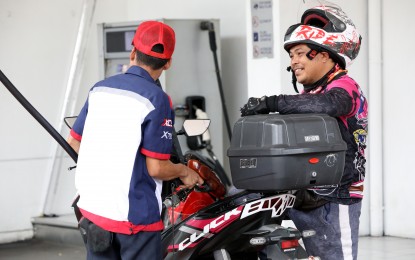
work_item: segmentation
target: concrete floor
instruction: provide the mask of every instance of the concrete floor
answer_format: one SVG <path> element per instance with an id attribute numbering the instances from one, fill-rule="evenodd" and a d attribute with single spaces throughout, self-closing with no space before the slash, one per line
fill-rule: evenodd
<path id="1" fill-rule="evenodd" d="M 86 259 L 86 252 L 84 246 L 80 246 L 68 244 L 56 243 L 50 241 L 37 239 L 27 241 L 0 245 L 0 259 L 3 260 L 68 260 L 75 260 Z"/>
<path id="2" fill-rule="evenodd" d="M 358 258 L 364 260 L 393 260 L 397 259 L 402 260 L 415 260 L 415 239 L 410 239 L 391 237 L 361 237 L 359 243 L 359 247 Z"/>
<path id="3" fill-rule="evenodd" d="M 71 245 L 51 242 L 52 241 L 38 240 L 34 239 L 34 240 L 16 243 L 0 245 L 0 259 L 9 260 L 74 260 L 85 259 L 86 255 L 84 247 L 82 246 Z M 402 260 L 415 260 L 415 239 L 409 239 L 390 237 L 360 237 L 359 254 L 359 259 L 368 260 L 393 260 L 397 259 Z"/>

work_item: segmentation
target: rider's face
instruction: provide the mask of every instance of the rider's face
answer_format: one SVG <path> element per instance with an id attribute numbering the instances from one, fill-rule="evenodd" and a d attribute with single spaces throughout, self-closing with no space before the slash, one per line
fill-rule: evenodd
<path id="1" fill-rule="evenodd" d="M 311 61 L 306 55 L 311 49 L 305 44 L 296 45 L 290 49 L 289 54 L 291 61 L 291 68 L 294 72 L 298 82 L 304 85 L 308 85 L 314 83 L 324 76 L 327 71 L 325 67 L 327 53 L 321 52 L 316 54 L 316 55 Z"/>

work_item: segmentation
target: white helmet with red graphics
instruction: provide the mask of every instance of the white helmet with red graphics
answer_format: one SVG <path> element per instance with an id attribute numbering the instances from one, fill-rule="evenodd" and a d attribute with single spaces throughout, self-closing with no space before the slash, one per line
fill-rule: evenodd
<path id="1" fill-rule="evenodd" d="M 313 49 L 320 51 L 327 51 L 333 60 L 338 63 L 344 69 L 351 65 L 353 61 L 357 56 L 359 52 L 361 43 L 361 37 L 352 21 L 338 6 L 322 4 L 306 10 L 301 17 L 301 23 L 290 26 L 285 34 L 284 43 L 285 50 L 289 51 L 291 47 L 301 43 L 306 43 Z"/>

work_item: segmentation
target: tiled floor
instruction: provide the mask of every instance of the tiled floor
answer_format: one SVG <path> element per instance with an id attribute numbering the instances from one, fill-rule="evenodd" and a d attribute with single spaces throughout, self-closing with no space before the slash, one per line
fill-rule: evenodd
<path id="1" fill-rule="evenodd" d="M 9 244 L 0 245 L 0 259 L 15 260 L 72 260 L 85 259 L 85 251 L 83 246 L 66 245 L 38 240 L 31 240 L 31 241 Z M 397 259 L 402 260 L 415 260 L 415 240 L 409 239 L 390 237 L 360 237 L 359 255 L 359 259 L 366 260 L 393 260 Z"/>

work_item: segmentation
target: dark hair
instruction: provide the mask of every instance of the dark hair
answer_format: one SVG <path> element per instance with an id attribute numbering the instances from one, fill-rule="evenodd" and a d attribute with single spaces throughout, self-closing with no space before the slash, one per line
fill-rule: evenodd
<path id="1" fill-rule="evenodd" d="M 163 67 L 169 60 L 170 59 L 162 59 L 150 56 L 141 52 L 137 50 L 136 51 L 136 60 L 141 63 L 150 67 L 155 70 L 157 70 Z M 159 53 L 163 53 L 164 52 L 164 48 L 162 44 L 157 44 L 153 46 L 152 51 Z"/>

